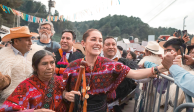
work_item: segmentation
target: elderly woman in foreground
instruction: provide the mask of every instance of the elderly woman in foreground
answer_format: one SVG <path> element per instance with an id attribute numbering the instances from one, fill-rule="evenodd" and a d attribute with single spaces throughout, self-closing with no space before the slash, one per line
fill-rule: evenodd
<path id="1" fill-rule="evenodd" d="M 33 56 L 32 60 L 32 64 L 34 71 L 33 75 L 29 78 L 20 83 L 11 95 L 9 96 L 0 109 L 0 111 L 26 111 L 31 112 L 29 111 L 36 112 L 44 111 L 49 112 L 54 112 L 52 111 L 60 112 L 64 111 L 64 106 L 65 108 L 62 98 L 62 93 L 61 86 L 62 78 L 58 76 L 54 75 L 55 71 L 55 58 L 51 52 L 45 50 L 41 50 L 37 52 Z"/>

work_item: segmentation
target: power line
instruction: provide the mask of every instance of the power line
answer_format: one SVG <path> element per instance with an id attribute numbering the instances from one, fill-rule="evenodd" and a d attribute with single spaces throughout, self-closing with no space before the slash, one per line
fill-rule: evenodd
<path id="1" fill-rule="evenodd" d="M 150 22 L 159 15 L 170 6 L 177 1 L 175 0 L 171 3 L 165 8 L 161 11 L 155 16 L 146 23 L 149 23 Z M 138 29 L 129 35 L 135 34 L 134 33 L 136 32 L 142 28 L 144 28 L 142 27 L 139 29 Z"/>
<path id="2" fill-rule="evenodd" d="M 153 11 L 154 10 L 160 6 L 161 6 L 161 4 L 165 1 L 167 0 L 162 1 L 159 5 L 158 5 L 146 14 L 141 18 L 143 18 Z"/>
<path id="3" fill-rule="evenodd" d="M 42 3 L 39 4 L 41 4 L 39 8 L 34 15 L 35 16 L 38 12 L 40 9 L 42 5 Z M 28 25 L 29 26 L 31 22 L 29 22 Z"/>
<path id="4" fill-rule="evenodd" d="M 165 8 L 155 16 L 150 20 L 146 23 L 148 23 L 158 16 L 159 15 L 164 11 L 170 6 L 178 0 L 175 0 Z"/>

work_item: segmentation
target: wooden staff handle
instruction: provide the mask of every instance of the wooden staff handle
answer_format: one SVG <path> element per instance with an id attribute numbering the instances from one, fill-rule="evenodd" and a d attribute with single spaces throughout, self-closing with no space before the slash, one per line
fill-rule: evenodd
<path id="1" fill-rule="evenodd" d="M 79 72 L 76 83 L 74 90 L 74 91 L 78 91 L 81 83 L 82 76 L 85 71 L 85 67 L 87 63 L 85 61 L 81 61 L 80 63 L 80 67 Z M 73 112 L 74 104 L 74 102 L 71 102 L 69 110 L 69 112 Z"/>

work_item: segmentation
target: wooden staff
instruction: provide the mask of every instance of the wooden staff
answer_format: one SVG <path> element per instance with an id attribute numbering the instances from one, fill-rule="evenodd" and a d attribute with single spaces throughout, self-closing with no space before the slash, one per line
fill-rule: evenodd
<path id="1" fill-rule="evenodd" d="M 80 67 L 79 72 L 76 83 L 74 90 L 74 91 L 78 91 L 80 87 L 82 76 L 83 75 L 85 71 L 85 67 L 87 63 L 85 61 L 81 61 L 80 63 Z M 71 102 L 69 110 L 69 112 L 73 112 L 74 104 L 74 102 Z"/>

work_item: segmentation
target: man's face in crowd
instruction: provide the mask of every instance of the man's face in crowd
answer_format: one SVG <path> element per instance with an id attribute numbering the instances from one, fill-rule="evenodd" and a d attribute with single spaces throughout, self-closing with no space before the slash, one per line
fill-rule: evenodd
<path id="1" fill-rule="evenodd" d="M 63 33 L 63 34 L 60 41 L 61 49 L 66 52 L 69 52 L 72 48 L 73 45 L 75 41 L 73 40 L 73 36 L 70 32 L 67 32 Z"/>
<path id="2" fill-rule="evenodd" d="M 31 38 L 32 37 L 24 37 L 22 38 L 14 39 L 14 45 L 13 46 L 17 49 L 23 54 L 24 54 L 29 51 L 30 51 L 32 43 Z"/>
<path id="3" fill-rule="evenodd" d="M 193 59 L 194 57 L 194 49 L 190 50 L 189 56 L 190 55 Z"/>
<path id="4" fill-rule="evenodd" d="M 40 39 L 45 40 L 51 39 L 49 38 L 53 35 L 51 31 L 51 26 L 49 24 L 45 24 L 41 26 L 39 30 Z"/>
<path id="5" fill-rule="evenodd" d="M 149 51 L 147 50 L 146 50 L 145 51 L 145 56 L 149 56 L 153 54 Z"/>
<path id="6" fill-rule="evenodd" d="M 179 49 L 178 52 L 174 49 L 176 48 L 173 48 L 171 45 L 165 48 L 164 49 L 164 54 L 168 53 L 166 52 L 171 52 L 173 50 L 175 52 L 177 52 L 177 55 L 181 55 L 181 53 Z"/>
<path id="7" fill-rule="evenodd" d="M 133 52 L 137 55 L 135 56 L 139 56 L 140 52 L 139 54 L 139 51 L 136 50 L 136 51 Z"/>
<path id="8" fill-rule="evenodd" d="M 115 40 L 111 38 L 108 38 L 110 39 L 106 39 L 104 42 L 103 51 L 105 57 L 111 59 L 116 55 L 117 51 L 117 45 Z"/>

